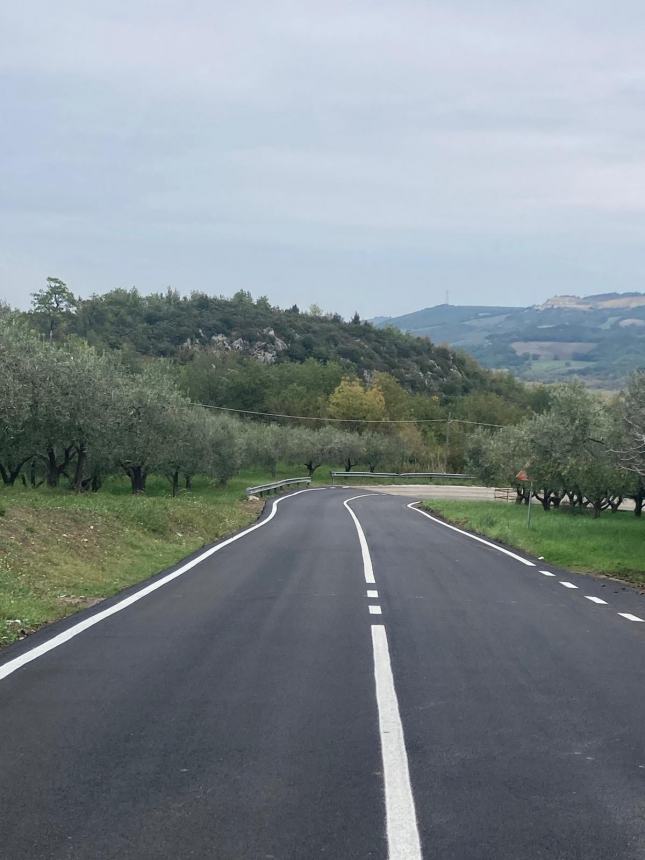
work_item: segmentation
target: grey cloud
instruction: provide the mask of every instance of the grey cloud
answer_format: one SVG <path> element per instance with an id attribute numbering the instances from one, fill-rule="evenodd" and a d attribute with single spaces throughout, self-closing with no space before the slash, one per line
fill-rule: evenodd
<path id="1" fill-rule="evenodd" d="M 558 292 L 641 288 L 645 261 L 642 240 L 644 179 L 645 10 L 638 3 L 622 2 L 619 13 L 606 4 L 583 2 L 368 2 L 127 2 L 63 2 L 55 6 L 36 0 L 25 5 L 9 4 L 0 13 L 6 43 L 0 55 L 0 108 L 10 131 L 0 142 L 0 275 L 4 297 L 23 305 L 47 274 L 58 274 L 83 294 L 136 283 L 144 291 L 172 286 L 228 293 L 244 287 L 282 304 L 314 302 L 346 314 L 398 313 L 443 300 L 448 287 L 453 301 L 531 303 Z"/>

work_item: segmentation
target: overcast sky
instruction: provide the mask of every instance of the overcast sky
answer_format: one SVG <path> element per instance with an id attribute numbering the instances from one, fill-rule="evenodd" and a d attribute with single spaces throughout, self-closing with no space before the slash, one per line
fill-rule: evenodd
<path id="1" fill-rule="evenodd" d="M 0 296 L 23 307 L 49 274 L 63 278 L 77 295 L 134 285 L 146 292 L 173 286 L 185 294 L 195 289 L 228 295 L 243 288 L 283 306 L 316 304 L 346 315 L 396 314 L 443 302 L 449 289 L 451 304 L 532 304 L 557 293 L 645 290 L 645 4 L 640 0 L 539 0 L 368 0 L 296 0 L 149 0 L 26 0 L 2 3 L 0 11 Z"/>

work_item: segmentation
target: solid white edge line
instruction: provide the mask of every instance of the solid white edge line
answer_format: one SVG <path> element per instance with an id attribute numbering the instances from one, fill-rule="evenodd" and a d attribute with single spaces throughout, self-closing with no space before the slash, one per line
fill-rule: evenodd
<path id="1" fill-rule="evenodd" d="M 585 595 L 585 598 L 596 604 L 604 605 L 608 605 L 606 601 L 595 596 Z"/>
<path id="2" fill-rule="evenodd" d="M 383 625 L 371 625 L 373 647 L 375 687 L 378 711 L 385 795 L 386 821 L 389 860 L 421 860 L 422 856 L 403 730 L 391 666 L 386 630 Z"/>
<path id="3" fill-rule="evenodd" d="M 436 523 L 461 534 L 498 551 L 518 561 L 527 566 L 536 567 L 535 563 L 521 557 L 515 553 L 469 532 L 461 529 L 455 526 L 435 517 L 417 507 L 418 502 L 412 502 L 406 506 Z"/>
<path id="4" fill-rule="evenodd" d="M 641 622 L 645 623 L 645 620 L 634 615 L 630 613 L 618 613 L 618 615 L 628 620 L 636 622 Z"/>
<path id="5" fill-rule="evenodd" d="M 0 681 L 23 666 L 65 643 L 86 630 L 137 602 L 143 598 L 184 574 L 220 550 L 269 523 L 275 516 L 278 504 L 301 493 L 327 489 L 324 487 L 300 490 L 275 500 L 270 513 L 266 518 L 241 532 L 211 547 L 176 570 L 160 578 L 111 606 L 88 617 L 48 640 L 0 666 Z"/>
<path id="6" fill-rule="evenodd" d="M 381 615 L 382 613 L 381 606 L 379 605 L 369 605 L 369 613 L 375 615 Z"/>
<path id="7" fill-rule="evenodd" d="M 376 493 L 368 493 L 355 496 L 343 501 L 343 504 L 350 514 L 356 528 L 361 549 L 364 570 L 365 582 L 371 585 L 375 583 L 371 558 L 366 539 L 360 523 L 354 512 L 349 506 L 349 502 L 362 498 L 370 496 L 380 496 Z"/>

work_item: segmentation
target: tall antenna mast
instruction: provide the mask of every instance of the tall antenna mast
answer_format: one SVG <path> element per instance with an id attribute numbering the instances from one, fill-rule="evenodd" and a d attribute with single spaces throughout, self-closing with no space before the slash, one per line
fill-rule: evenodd
<path id="1" fill-rule="evenodd" d="M 445 304 L 448 305 L 450 304 L 450 298 L 449 291 L 447 288 L 445 296 Z"/>

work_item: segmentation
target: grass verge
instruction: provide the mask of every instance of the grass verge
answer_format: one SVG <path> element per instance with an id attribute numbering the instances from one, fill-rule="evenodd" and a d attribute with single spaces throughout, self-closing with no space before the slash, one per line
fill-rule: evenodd
<path id="1" fill-rule="evenodd" d="M 645 555 L 643 549 L 645 538 L 645 519 L 638 519 L 630 512 L 606 513 L 594 520 L 589 513 L 555 509 L 545 513 L 539 505 L 533 506 L 531 528 L 527 528 L 527 507 L 495 502 L 433 500 L 423 504 L 424 509 L 437 513 L 449 521 L 513 547 L 517 547 L 537 557 L 543 556 L 546 562 L 576 571 L 597 573 L 617 577 L 641 586 L 645 585 Z"/>
<path id="2" fill-rule="evenodd" d="M 193 492 L 170 498 L 167 482 L 151 478 L 145 496 L 133 497 L 126 482 L 117 480 L 110 483 L 99 493 L 78 495 L 66 490 L 32 490 L 18 487 L 0 493 L 0 645 L 6 645 L 43 625 L 94 603 L 171 565 L 200 547 L 233 532 L 255 520 L 263 503 L 246 501 L 242 490 L 254 477 L 263 480 L 264 476 L 246 475 L 231 482 L 227 488 L 217 488 L 207 481 L 196 481 Z"/>

